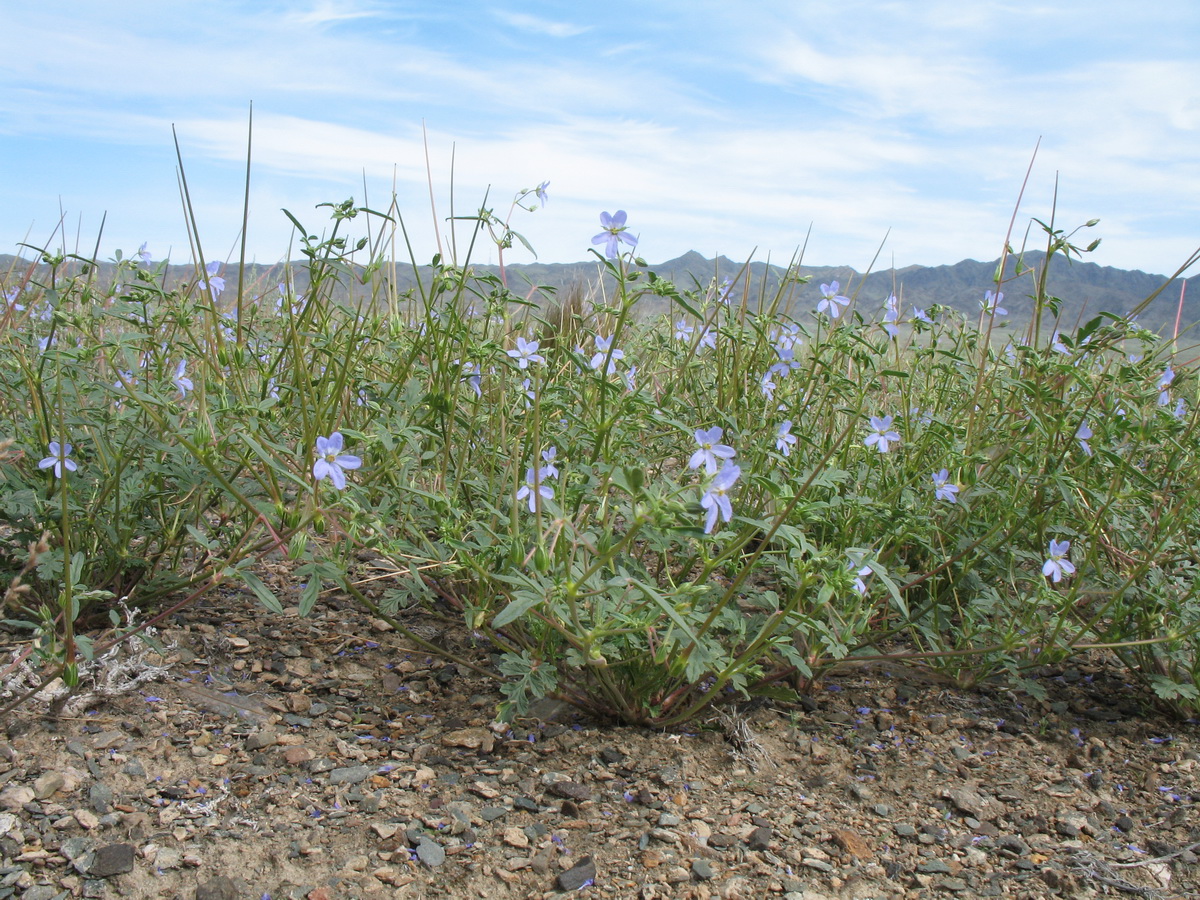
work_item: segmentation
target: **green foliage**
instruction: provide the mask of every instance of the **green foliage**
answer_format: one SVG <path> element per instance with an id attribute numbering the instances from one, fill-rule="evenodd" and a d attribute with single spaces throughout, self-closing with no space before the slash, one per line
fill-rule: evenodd
<path id="1" fill-rule="evenodd" d="M 495 278 L 439 256 L 406 295 L 390 290 L 380 248 L 399 221 L 348 202 L 327 205 L 334 223 L 327 239 L 308 231 L 291 212 L 309 268 L 306 291 L 257 284 L 250 295 L 223 298 L 197 283 L 168 290 L 161 271 L 122 259 L 110 285 L 48 253 L 52 277 L 41 283 L 10 281 L 22 300 L 0 319 L 0 434 L 15 441 L 0 466 L 0 572 L 26 586 L 9 594 L 9 619 L 34 630 L 45 665 L 71 666 L 93 646 L 73 628 L 114 601 L 154 608 L 221 583 L 241 585 L 268 609 L 310 611 L 328 589 L 347 593 L 389 618 L 417 604 L 448 603 L 501 655 L 502 716 L 521 714 L 536 699 L 554 695 L 598 716 L 657 726 L 685 721 L 730 698 L 808 691 L 842 661 L 902 657 L 968 684 L 995 677 L 1036 692 L 1038 668 L 1096 646 L 1108 646 L 1155 695 L 1183 715 L 1200 711 L 1197 455 L 1196 371 L 1184 355 L 1118 315 L 1099 315 L 1076 329 L 1054 318 L 1060 301 L 1045 291 L 1047 260 L 1086 253 L 1052 224 L 1031 299 L 1039 326 L 1020 338 L 942 308 L 909 319 L 852 304 L 838 317 L 799 311 L 796 293 L 806 279 L 794 268 L 752 303 L 737 284 L 672 284 L 631 255 L 599 260 L 611 290 L 596 298 L 579 289 L 538 307 Z M 508 221 L 535 193 L 524 191 L 503 221 L 488 209 L 459 221 L 504 249 L 521 240 Z M 396 573 L 379 607 L 355 587 L 356 562 L 368 552 Z M 730 484 L 708 469 L 695 433 L 717 427 L 731 452 L 710 462 L 741 470 Z M 294 595 L 278 596 L 255 568 L 268 555 L 293 562 Z M 71 442 L 74 472 L 38 467 L 51 441 Z M 373 301 L 348 305 L 339 285 L 370 284 Z M 646 303 L 670 304 L 665 319 L 634 318 Z M 51 540 L 31 567 L 26 549 L 46 532 Z M 316 447 L 337 432 L 345 442 L 327 454 Z M 1071 543 L 1055 558 L 1050 541 Z"/>

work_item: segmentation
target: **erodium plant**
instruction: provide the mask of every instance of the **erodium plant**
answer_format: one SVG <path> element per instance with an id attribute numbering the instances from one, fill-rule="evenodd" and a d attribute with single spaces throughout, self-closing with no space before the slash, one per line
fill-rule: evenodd
<path id="1" fill-rule="evenodd" d="M 1132 316 L 1100 315 L 1077 326 L 1058 319 L 1058 299 L 1046 295 L 1045 267 L 1086 252 L 1049 224 L 1045 261 L 979 286 L 976 322 L 944 307 L 916 308 L 891 294 L 874 310 L 851 284 L 810 287 L 797 261 L 771 292 L 745 269 L 685 287 L 657 276 L 636 253 L 653 236 L 630 234 L 626 211 L 600 214 L 601 234 L 580 222 L 580 248 L 593 244 L 599 280 L 557 297 L 549 288 L 520 295 L 469 265 L 469 249 L 480 234 L 511 247 L 513 211 L 547 203 L 547 182 L 519 192 L 505 220 L 485 208 L 450 225 L 470 232 L 465 258 L 410 259 L 415 287 L 401 293 L 382 250 L 407 233 L 397 210 L 323 203 L 331 222 L 319 237 L 290 212 L 305 264 L 278 283 L 246 285 L 239 265 L 195 255 L 194 275 L 181 283 L 144 248 L 101 284 L 94 262 L 48 251 L 2 275 L 0 437 L 11 439 L 0 462 L 0 548 L 9 625 L 33 631 L 37 663 L 69 682 L 80 661 L 120 640 L 118 598 L 147 622 L 222 583 L 239 584 L 272 610 L 310 611 L 329 588 L 344 592 L 401 627 L 414 606 L 462 616 L 466 629 L 498 650 L 504 717 L 552 695 L 599 716 L 660 727 L 692 719 L 714 704 L 750 695 L 795 696 L 847 662 L 884 658 L 932 668 L 964 685 L 995 677 L 1037 693 L 1039 671 L 1092 647 L 1110 648 L 1157 697 L 1185 715 L 1200 711 L 1195 547 L 1199 538 L 1196 370 L 1190 354 L 1137 327 Z M 358 568 L 365 557 L 391 565 L 392 578 L 383 592 L 364 588 Z M 1036 312 L 1024 333 L 1010 326 L 1004 305 L 1024 294 Z M 265 559 L 288 560 L 292 583 L 275 590 L 260 577 Z M 659 319 L 639 314 L 650 301 L 668 308 Z"/>

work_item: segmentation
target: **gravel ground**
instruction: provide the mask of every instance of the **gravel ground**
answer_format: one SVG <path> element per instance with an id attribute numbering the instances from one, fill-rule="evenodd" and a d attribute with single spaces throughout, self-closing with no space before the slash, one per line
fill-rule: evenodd
<path id="1" fill-rule="evenodd" d="M 801 704 L 745 706 L 669 734 L 578 719 L 568 707 L 545 701 L 509 730 L 491 723 L 497 695 L 489 681 L 412 649 L 384 624 L 335 601 L 306 619 L 270 616 L 235 594 L 186 611 L 164 631 L 169 669 L 161 679 L 67 715 L 52 716 L 31 707 L 10 716 L 0 751 L 0 899 L 101 898 L 554 898 L 712 898 L 1089 897 L 1200 897 L 1200 727 L 1160 717 L 1103 657 L 1040 675 L 1050 697 L 1041 702 L 1000 689 L 952 690 L 906 670 L 846 668 Z M 432 623 L 432 637 L 484 662 L 484 654 Z"/>

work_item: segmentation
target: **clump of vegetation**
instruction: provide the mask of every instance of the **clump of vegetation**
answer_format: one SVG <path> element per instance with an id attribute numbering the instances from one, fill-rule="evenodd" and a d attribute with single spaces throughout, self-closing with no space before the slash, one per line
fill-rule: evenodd
<path id="1" fill-rule="evenodd" d="M 406 608 L 450 603 L 473 633 L 499 650 L 505 717 L 555 695 L 601 717 L 661 726 L 683 722 L 732 697 L 802 693 L 842 660 L 902 658 L 966 685 L 995 677 L 1037 693 L 1036 669 L 1098 646 L 1109 647 L 1160 700 L 1183 715 L 1200 712 L 1200 606 L 1196 584 L 1200 513 L 1196 369 L 1187 355 L 1126 317 L 1104 314 L 1078 325 L 1060 322 L 1042 270 L 1029 280 L 1036 317 L 1023 334 L 998 328 L 1006 283 L 979 285 L 979 319 L 888 298 L 880 309 L 862 309 L 838 283 L 823 284 L 816 309 L 798 311 L 798 262 L 773 294 L 752 297 L 742 278 L 681 286 L 659 277 L 639 257 L 623 211 L 602 214 L 594 251 L 601 280 L 538 305 L 463 262 L 437 256 L 414 291 L 396 295 L 382 249 L 403 225 L 394 207 L 386 213 L 335 203 L 328 238 L 298 226 L 310 287 L 225 285 L 219 263 L 198 264 L 194 281 L 168 289 L 163 262 L 117 255 L 117 278 L 101 285 L 92 261 L 41 250 L 38 263 L 4 274 L 0 332 L 0 436 L 10 441 L 0 465 L 0 556 L 8 624 L 33 636 L 23 663 L 74 686 L 80 666 L 220 583 L 239 582 L 271 610 L 311 610 L 323 590 L 335 586 L 402 627 Z M 546 183 L 518 195 L 505 221 L 486 209 L 458 226 L 511 247 L 511 211 L 546 202 Z M 397 573 L 381 602 L 360 591 L 354 567 L 366 549 Z M 255 571 L 264 557 L 291 559 L 297 596 L 278 598 Z M 1044 266 L 1086 252 L 1049 224 Z M 671 304 L 671 316 L 646 321 L 635 314 L 648 297 Z M 372 303 L 350 303 L 350 282 L 371 286 Z M 146 613 L 137 627 L 118 612 L 118 602 Z"/>

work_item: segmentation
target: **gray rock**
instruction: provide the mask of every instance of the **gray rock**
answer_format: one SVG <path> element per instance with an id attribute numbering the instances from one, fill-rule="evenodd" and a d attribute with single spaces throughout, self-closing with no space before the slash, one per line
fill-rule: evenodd
<path id="1" fill-rule="evenodd" d="M 85 836 L 78 836 L 65 839 L 61 843 L 59 849 L 59 853 L 67 859 L 73 861 L 78 859 L 85 855 L 94 845 L 94 841 L 90 838 Z"/>
<path id="2" fill-rule="evenodd" d="M 416 852 L 420 861 L 430 868 L 434 868 L 443 864 L 446 857 L 445 849 L 438 843 L 427 837 L 422 836 L 417 843 Z"/>
<path id="3" fill-rule="evenodd" d="M 747 844 L 750 850 L 763 851 L 768 850 L 772 836 L 772 832 L 769 827 L 761 826 L 754 829 L 747 839 Z"/>
<path id="4" fill-rule="evenodd" d="M 33 885 L 22 894 L 22 900 L 55 900 L 59 897 L 65 897 L 69 896 L 69 892 L 58 888 L 52 885 Z"/>
<path id="5" fill-rule="evenodd" d="M 356 784 L 362 782 L 371 775 L 374 770 L 371 766 L 361 765 L 363 766 L 336 768 L 329 772 L 329 785 L 346 784 Z"/>
<path id="6" fill-rule="evenodd" d="M 215 877 L 204 883 L 197 886 L 195 894 L 195 900 L 238 900 L 242 895 L 239 884 L 232 878 L 223 875 Z"/>
<path id="7" fill-rule="evenodd" d="M 93 810 L 98 814 L 102 815 L 111 811 L 114 794 L 111 788 L 100 782 L 96 782 L 91 785 L 89 792 L 89 802 Z"/>
<path id="8" fill-rule="evenodd" d="M 95 852 L 86 874 L 92 878 L 105 878 L 132 871 L 135 858 L 135 849 L 132 844 L 121 843 L 99 847 Z"/>
<path id="9" fill-rule="evenodd" d="M 272 746 L 278 743 L 278 735 L 271 732 L 257 732 L 247 737 L 245 743 L 245 749 L 251 752 Z"/>
<path id="10" fill-rule="evenodd" d="M 700 881 L 705 881 L 710 880 L 715 877 L 715 872 L 711 863 L 704 859 L 699 858 L 691 860 L 691 869 L 693 878 Z"/>
<path id="11" fill-rule="evenodd" d="M 575 891 L 586 885 L 594 884 L 597 873 L 593 857 L 589 855 L 579 860 L 575 865 L 559 874 L 557 878 L 558 887 L 564 891 Z"/>
<path id="12" fill-rule="evenodd" d="M 923 874 L 934 875 L 949 875 L 952 871 L 950 867 L 943 861 L 936 859 L 932 859 L 920 863 L 917 867 L 917 871 Z"/>

